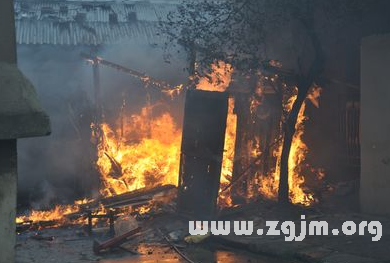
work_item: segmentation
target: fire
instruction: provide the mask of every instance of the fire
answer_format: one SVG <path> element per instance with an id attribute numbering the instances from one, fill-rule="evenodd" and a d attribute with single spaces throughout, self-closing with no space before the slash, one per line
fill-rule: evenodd
<path id="1" fill-rule="evenodd" d="M 121 119 L 115 128 L 105 122 L 100 126 L 101 134 L 98 146 L 98 159 L 96 163 L 100 173 L 103 187 L 100 191 L 103 196 L 115 195 L 145 187 L 151 187 L 163 184 L 172 184 L 177 185 L 178 181 L 181 137 L 181 129 L 177 128 L 172 116 L 167 111 L 157 117 L 152 116 L 153 105 L 142 108 L 140 114 L 135 114 Z M 233 112 L 234 106 L 234 99 L 230 97 L 225 140 L 225 144 L 221 177 L 221 185 L 229 184 L 232 176 L 236 126 L 237 118 Z M 197 89 L 222 92 L 226 91 L 230 83 L 233 70 L 230 64 L 219 61 L 212 65 L 212 73 L 198 80 Z M 219 198 L 226 204 L 231 204 L 230 196 L 226 195 Z"/>
<path id="2" fill-rule="evenodd" d="M 98 155 L 97 166 L 101 175 L 101 179 L 103 187 L 100 191 L 103 196 L 110 196 L 138 189 L 144 187 L 152 187 L 163 184 L 172 184 L 177 185 L 178 181 L 181 135 L 181 130 L 177 128 L 172 116 L 168 113 L 164 113 L 157 117 L 151 117 L 151 106 L 142 108 L 141 113 L 132 115 L 128 118 L 124 118 L 125 125 L 117 125 L 116 129 L 105 123 L 101 124 L 101 129 L 102 135 L 98 147 Z"/>
<path id="3" fill-rule="evenodd" d="M 305 114 L 306 105 L 307 101 L 305 101 L 300 110 L 295 128 L 296 128 L 292 143 L 288 162 L 289 170 L 289 193 L 290 201 L 294 204 L 301 204 L 305 206 L 309 206 L 316 201 L 314 196 L 309 190 L 305 188 L 305 180 L 302 173 L 306 156 L 309 150 L 307 145 L 304 142 L 302 138 L 304 134 L 304 122 L 308 119 Z M 280 160 L 282 149 L 282 141 L 280 141 L 275 148 L 273 155 L 277 160 L 276 166 L 273 172 L 269 175 L 260 175 L 261 180 L 260 193 L 266 197 L 273 199 L 276 199 L 278 193 L 278 189 L 280 172 Z M 319 87 L 314 87 L 310 92 L 307 97 L 308 100 L 312 101 L 314 106 L 318 107 L 318 100 L 321 90 Z M 284 106 L 286 111 L 290 111 L 294 102 L 296 99 L 296 95 L 292 95 Z M 310 169 L 315 173 L 319 180 L 321 180 L 323 176 L 322 172 L 316 173 L 314 169 Z"/>
<path id="4" fill-rule="evenodd" d="M 152 116 L 153 106 L 147 106 L 142 109 L 140 114 L 136 114 L 121 120 L 119 125 L 114 128 L 106 123 L 101 124 L 102 135 L 98 147 L 98 157 L 97 164 L 101 177 L 103 186 L 100 191 L 103 196 L 115 195 L 145 187 L 151 187 L 163 184 L 172 184 L 177 185 L 178 181 L 181 137 L 181 129 L 177 128 L 172 116 L 166 112 L 157 117 Z M 233 112 L 234 106 L 234 99 L 230 97 L 225 140 L 225 144 L 221 176 L 221 185 L 226 185 L 231 181 L 233 166 L 235 138 L 237 117 Z M 199 79 L 196 89 L 223 92 L 229 87 L 233 70 L 230 64 L 219 61 L 211 66 L 212 72 L 208 75 Z M 231 204 L 230 195 L 222 195 L 219 202 L 227 205 Z"/>
<path id="5" fill-rule="evenodd" d="M 129 116 L 121 116 L 114 126 L 106 122 L 92 125 L 93 136 L 97 141 L 97 159 L 96 164 L 101 177 L 101 185 L 100 194 L 105 197 L 123 193 L 145 187 L 153 187 L 158 185 L 169 184 L 177 185 L 178 181 L 181 138 L 181 129 L 177 127 L 172 116 L 167 112 L 161 113 L 157 116 L 153 115 L 153 106 L 149 105 L 141 109 L 140 113 Z M 229 111 L 228 124 L 225 141 L 225 148 L 221 182 L 225 184 L 230 181 L 233 165 L 235 126 L 235 115 L 233 114 L 234 100 L 229 99 Z M 213 72 L 210 76 L 211 83 L 207 78 L 200 79 L 198 88 L 206 90 L 225 91 L 230 82 L 232 70 L 231 66 L 222 62 L 219 62 L 212 66 Z M 33 210 L 29 216 L 22 216 L 17 218 L 18 223 L 30 221 L 37 222 L 52 220 L 65 223 L 66 215 L 78 211 L 77 204 L 65 206 L 59 205 L 48 211 L 39 211 Z M 182 86 L 178 86 L 167 95 L 173 96 L 182 90 Z M 140 208 L 139 212 L 144 213 L 150 210 L 152 206 Z M 104 209 L 100 208 L 96 213 L 104 213 Z"/>
<path id="6" fill-rule="evenodd" d="M 104 122 L 100 124 L 93 124 L 93 135 L 97 142 L 97 159 L 96 164 L 101 177 L 101 185 L 100 194 L 104 197 L 120 194 L 141 188 L 169 184 L 177 185 L 178 181 L 181 139 L 181 130 L 176 124 L 171 114 L 167 112 L 153 113 L 154 106 L 147 105 L 137 114 L 126 116 L 121 115 L 115 124 Z M 316 201 L 312 193 L 305 188 L 305 180 L 302 174 L 305 158 L 309 149 L 303 140 L 306 103 L 309 99 L 317 107 L 321 89 L 313 88 L 300 110 L 289 158 L 289 179 L 290 199 L 292 203 L 308 206 Z M 221 207 L 233 206 L 230 190 L 223 191 L 232 181 L 236 139 L 237 117 L 234 111 L 234 98 L 230 97 L 228 103 L 228 110 L 226 131 L 220 183 L 220 193 L 218 202 Z M 280 139 L 274 148 L 273 155 L 276 160 L 276 166 L 267 174 L 255 174 L 253 184 L 256 190 L 248 189 L 247 200 L 259 194 L 268 198 L 274 199 L 277 197 L 280 171 L 280 158 L 282 150 L 282 143 Z M 212 73 L 199 79 L 196 89 L 220 92 L 225 92 L 229 86 L 232 79 L 233 69 L 230 64 L 219 61 L 211 65 Z M 57 206 L 49 211 L 33 211 L 27 216 L 21 216 L 17 218 L 16 223 L 46 221 L 55 221 L 66 223 L 68 215 L 79 211 L 78 204 L 87 202 L 89 200 L 81 200 L 72 205 Z M 261 138 L 255 137 L 248 146 L 248 154 L 252 159 L 261 156 L 260 147 Z M 290 112 L 297 95 L 291 95 L 285 102 L 283 106 L 285 112 Z M 250 112 L 253 113 L 260 102 L 252 101 L 250 107 Z M 153 206 L 139 208 L 140 213 L 149 211 Z M 167 95 L 173 95 L 182 90 L 182 85 Z M 256 90 L 258 96 L 262 96 L 262 90 Z M 104 213 L 105 209 L 101 207 L 97 213 Z M 318 179 L 322 177 L 323 173 L 317 173 Z"/>
<path id="7" fill-rule="evenodd" d="M 231 65 L 222 61 L 218 61 L 211 65 L 211 73 L 205 76 L 200 78 L 198 83 L 197 85 L 197 89 L 202 90 L 210 91 L 225 92 L 229 85 L 230 84 L 233 71 L 233 69 Z"/>
<path id="8" fill-rule="evenodd" d="M 226 207 L 227 206 L 231 206 L 232 204 L 231 194 L 230 191 L 222 192 L 221 189 L 226 186 L 231 182 L 233 170 L 235 149 L 236 135 L 237 120 L 237 116 L 234 112 L 234 98 L 229 98 L 229 103 L 227 121 L 225 136 L 224 149 L 222 165 L 221 178 L 220 182 L 221 186 L 220 189 L 220 193 L 218 203 L 222 206 Z"/>
<path id="9" fill-rule="evenodd" d="M 66 218 L 65 216 L 80 211 L 77 209 L 79 209 L 77 205 L 58 205 L 53 209 L 45 211 L 32 210 L 30 214 L 26 216 L 20 216 L 16 218 L 16 223 L 32 222 L 33 223 L 37 222 L 50 221 L 57 221 L 65 224 Z"/>

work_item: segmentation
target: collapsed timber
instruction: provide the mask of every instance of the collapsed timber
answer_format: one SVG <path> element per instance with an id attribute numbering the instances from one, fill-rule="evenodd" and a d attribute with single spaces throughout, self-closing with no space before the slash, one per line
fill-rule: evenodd
<path id="1" fill-rule="evenodd" d="M 53 210 L 36 212 L 34 213 L 42 213 L 34 218 L 34 214 L 27 216 L 19 216 L 17 219 L 17 232 L 20 232 L 28 230 L 35 230 L 48 227 L 66 226 L 76 224 L 86 224 L 90 233 L 94 218 L 116 218 L 123 214 L 124 210 L 136 213 L 142 213 L 139 208 L 141 208 L 146 205 L 151 205 L 151 202 L 157 202 L 158 198 L 165 197 L 172 195 L 172 191 L 175 191 L 175 185 L 163 185 L 151 188 L 143 188 L 121 194 L 108 197 L 102 197 L 94 200 L 83 202 L 76 202 L 75 205 L 71 205 L 72 208 L 64 211 Z M 56 212 L 58 213 L 57 217 L 52 219 L 46 219 L 42 214 L 47 213 L 52 214 Z"/>

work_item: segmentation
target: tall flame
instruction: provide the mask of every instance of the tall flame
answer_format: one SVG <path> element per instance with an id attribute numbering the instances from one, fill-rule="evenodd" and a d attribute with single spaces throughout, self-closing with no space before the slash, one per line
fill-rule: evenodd
<path id="1" fill-rule="evenodd" d="M 307 145 L 303 142 L 304 128 L 304 122 L 308 119 L 305 115 L 306 105 L 307 101 L 305 101 L 302 106 L 299 112 L 296 125 L 296 131 L 293 138 L 288 161 L 289 173 L 289 177 L 288 181 L 289 187 L 289 195 L 290 201 L 294 204 L 301 204 L 305 206 L 309 206 L 316 201 L 314 195 L 305 186 L 305 179 L 302 173 L 306 156 L 309 150 Z M 259 190 L 262 195 L 272 199 L 276 199 L 278 192 L 280 173 L 280 160 L 283 144 L 281 140 L 274 149 L 273 155 L 277 160 L 275 169 L 268 175 L 260 175 L 261 181 Z M 318 100 L 321 90 L 319 87 L 313 87 L 307 97 L 310 101 L 314 101 L 314 105 L 318 108 Z M 286 104 L 284 105 L 287 112 L 291 111 L 292 106 L 296 99 L 297 95 L 295 94 L 289 98 Z M 316 176 L 321 179 L 323 175 L 322 173 L 317 173 Z"/>
<path id="2" fill-rule="evenodd" d="M 181 131 L 177 128 L 172 116 L 168 113 L 164 113 L 157 117 L 152 117 L 150 107 L 144 107 L 140 114 L 132 115 L 128 118 L 124 118 L 125 126 L 119 125 L 116 129 L 112 128 L 106 122 L 101 125 L 102 136 L 98 147 L 98 156 L 97 165 L 100 172 L 103 186 L 100 191 L 103 196 L 109 196 L 123 193 L 145 187 L 153 187 L 162 184 L 178 184 L 177 176 L 179 172 L 179 166 Z"/>
<path id="3" fill-rule="evenodd" d="M 220 185 L 221 183 L 220 192 L 218 203 L 222 206 L 225 207 L 232 205 L 231 193 L 230 191 L 222 192 L 222 190 L 225 186 L 229 185 L 232 180 L 233 170 L 235 151 L 236 133 L 237 123 L 237 116 L 234 112 L 234 98 L 229 98 L 227 122 L 225 134 L 224 150 L 223 157 L 221 174 Z"/>

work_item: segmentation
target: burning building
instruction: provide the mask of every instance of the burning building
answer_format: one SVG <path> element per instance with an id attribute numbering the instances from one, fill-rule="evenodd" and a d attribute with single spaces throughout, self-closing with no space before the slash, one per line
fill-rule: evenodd
<path id="1" fill-rule="evenodd" d="M 269 10 L 270 14 L 279 14 L 278 6 L 272 4 L 261 6 L 255 1 L 243 1 L 242 6 L 231 3 L 192 2 L 187 4 L 174 1 L 119 1 L 18 1 L 14 3 L 16 36 L 20 67 L 35 85 L 52 120 L 53 134 L 49 137 L 20 143 L 19 215 L 16 220 L 18 232 L 27 235 L 33 231 L 41 231 L 31 239 L 51 242 L 55 235 L 45 236 L 50 229 L 61 231 L 66 226 L 77 230 L 87 239 L 96 236 L 107 241 L 93 241 L 93 253 L 100 255 L 130 242 L 130 253 L 135 253 L 134 248 L 141 250 L 153 243 L 167 242 L 183 259 L 191 262 L 181 250 L 191 253 L 189 248 L 179 249 L 175 242 L 197 243 L 208 237 L 209 232 L 199 240 L 187 234 L 188 220 L 252 220 L 256 226 L 264 225 L 264 215 L 297 221 L 297 212 L 313 217 L 331 217 L 335 211 L 355 211 L 358 207 L 359 182 L 365 211 L 383 212 L 380 208 L 369 210 L 372 189 L 363 182 L 374 182 L 366 176 L 360 181 L 360 125 L 359 48 L 362 37 L 378 32 L 376 26 L 386 20 L 380 16 L 379 22 L 371 19 L 380 11 L 380 5 L 362 13 L 361 18 L 347 5 L 333 10 L 330 14 L 335 20 L 330 23 L 321 15 L 327 6 L 306 4 L 311 11 L 300 10 L 297 16 L 280 14 L 286 21 L 278 22 L 273 20 L 275 16 L 264 13 L 267 21 L 262 21 L 250 7 Z M 262 37 L 252 29 L 262 27 L 266 36 L 259 46 L 252 47 Z M 227 238 L 217 240 L 235 246 L 243 240 Z M 336 24 L 336 9 L 344 15 L 341 26 Z M 326 35 L 330 32 L 342 40 L 337 45 Z M 212 257 L 223 260 L 214 250 Z M 340 37 L 348 33 L 348 40 Z"/>

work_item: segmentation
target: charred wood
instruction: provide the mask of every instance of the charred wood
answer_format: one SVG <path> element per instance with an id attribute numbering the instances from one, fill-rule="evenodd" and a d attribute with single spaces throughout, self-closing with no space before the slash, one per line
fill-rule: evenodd
<path id="1" fill-rule="evenodd" d="M 93 244 L 93 250 L 95 254 L 99 254 L 103 251 L 105 250 L 114 248 L 119 246 L 127 241 L 129 237 L 133 236 L 141 231 L 141 228 L 139 227 L 137 228 L 132 230 L 121 235 L 108 240 L 102 243 L 99 243 L 99 242 L 95 240 Z"/>
<path id="2" fill-rule="evenodd" d="M 146 202 L 152 199 L 153 196 L 160 193 L 176 188 L 174 185 L 162 185 L 157 187 L 149 188 L 143 188 L 117 195 L 109 197 L 98 199 L 85 204 L 80 205 L 80 211 L 83 212 L 95 209 L 102 205 L 105 207 L 118 207 L 126 205 Z"/>

